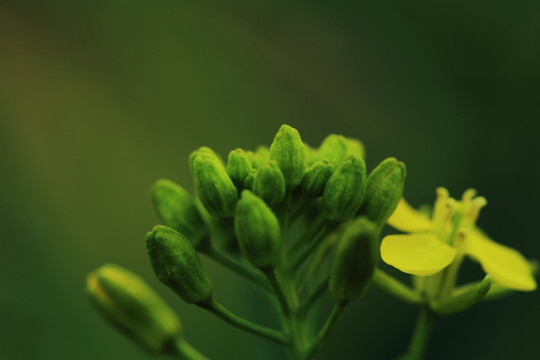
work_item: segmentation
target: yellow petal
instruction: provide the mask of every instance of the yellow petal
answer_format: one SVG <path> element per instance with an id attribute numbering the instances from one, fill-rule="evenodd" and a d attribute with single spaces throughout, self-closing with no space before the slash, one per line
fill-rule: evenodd
<path id="1" fill-rule="evenodd" d="M 402 231 L 409 232 L 417 232 L 426 231 L 430 230 L 431 226 L 430 219 L 424 214 L 415 210 L 402 198 L 399 202 L 395 210 L 388 220 L 388 224 L 397 229 Z"/>
<path id="2" fill-rule="evenodd" d="M 495 281 L 506 287 L 516 290 L 527 291 L 531 291 L 536 289 L 536 282 L 532 274 L 532 269 L 530 263 L 516 250 L 493 241 L 477 229 L 473 229 L 466 235 L 465 242 L 465 252 L 473 257 L 480 262 L 482 267 L 486 273 L 491 274 Z"/>
<path id="3" fill-rule="evenodd" d="M 393 266 L 405 273 L 421 276 L 426 276 L 434 274 L 440 271 L 452 262 L 456 254 L 456 250 L 439 239 L 429 232 L 423 234 L 401 235 L 394 235 L 386 236 L 382 241 L 380 250 L 382 259 L 388 264 Z"/>

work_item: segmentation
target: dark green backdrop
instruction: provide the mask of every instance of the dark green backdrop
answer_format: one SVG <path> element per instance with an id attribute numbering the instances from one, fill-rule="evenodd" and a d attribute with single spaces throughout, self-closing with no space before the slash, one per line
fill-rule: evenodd
<path id="1" fill-rule="evenodd" d="M 266 342 L 230 328 L 201 310 L 181 303 L 153 277 L 144 249 L 144 234 L 157 222 L 149 198 L 149 187 L 157 178 L 168 177 L 192 189 L 187 163 L 189 151 L 206 144 L 225 155 L 229 149 L 270 143 L 280 124 L 287 123 L 299 129 L 305 141 L 316 146 L 331 131 L 364 140 L 370 169 L 386 156 L 396 156 L 407 164 L 409 174 L 405 194 L 412 204 L 432 203 L 436 186 L 444 185 L 457 197 L 468 187 L 475 187 L 489 202 L 478 223 L 498 241 L 519 249 L 529 257 L 540 258 L 540 240 L 537 234 L 540 169 L 539 165 L 540 1 L 359 1 L 355 6 L 346 1 L 289 2 L 231 1 L 202 5 L 179 0 L 133 1 L 1 0 L 0 7 L 0 359 L 149 359 L 103 322 L 83 297 L 85 274 L 105 262 L 117 262 L 138 272 L 158 290 L 182 316 L 186 337 L 213 359 L 270 359 L 279 357 Z M 499 302 L 486 304 L 438 322 L 427 355 L 433 359 L 535 359 L 539 357 L 539 294 L 518 294 Z M 405 348 L 418 310 L 372 288 L 362 300 L 350 307 L 323 351 L 331 359 L 389 359 Z M 206 260 L 217 298 L 246 317 L 268 320 L 255 312 L 259 299 L 235 277 Z M 478 266 L 470 263 L 463 275 L 473 278 L 482 276 Z"/>

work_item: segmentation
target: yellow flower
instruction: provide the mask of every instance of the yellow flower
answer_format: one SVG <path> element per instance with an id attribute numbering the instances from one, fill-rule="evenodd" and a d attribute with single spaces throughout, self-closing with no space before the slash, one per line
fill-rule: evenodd
<path id="1" fill-rule="evenodd" d="M 487 203 L 484 197 L 475 197 L 475 191 L 471 189 L 467 190 L 460 201 L 450 198 L 446 189 L 439 187 L 431 219 L 425 214 L 415 210 L 402 198 L 388 222 L 392 227 L 411 234 L 386 236 L 382 241 L 380 250 L 383 261 L 406 273 L 424 277 L 440 273 L 445 267 L 452 276 L 450 287 L 453 288 L 458 267 L 465 254 L 479 262 L 486 273 L 491 275 L 494 281 L 507 288 L 523 291 L 531 291 L 537 288 L 530 263 L 516 250 L 492 241 L 475 225 L 480 209 Z"/>

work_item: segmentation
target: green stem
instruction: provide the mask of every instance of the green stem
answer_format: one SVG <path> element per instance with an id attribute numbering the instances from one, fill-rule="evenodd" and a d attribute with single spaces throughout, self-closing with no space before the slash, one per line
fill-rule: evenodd
<path id="1" fill-rule="evenodd" d="M 205 249 L 205 254 L 209 257 L 223 266 L 229 269 L 237 274 L 242 277 L 256 284 L 262 288 L 267 291 L 272 291 L 272 289 L 266 280 L 261 276 L 240 263 L 237 262 L 219 251 L 212 246 L 208 247 L 210 248 Z"/>
<path id="2" fill-rule="evenodd" d="M 289 304 L 281 287 L 276 277 L 275 273 L 273 269 L 269 269 L 263 272 L 266 276 L 279 302 L 281 307 L 282 313 L 286 315 L 290 314 L 290 308 Z"/>
<path id="3" fill-rule="evenodd" d="M 419 315 L 411 341 L 408 349 L 404 359 L 409 360 L 418 360 L 422 359 L 426 348 L 428 339 L 434 323 L 435 315 L 429 308 L 423 307 Z"/>
<path id="4" fill-rule="evenodd" d="M 290 248 L 289 252 L 294 254 L 300 250 L 306 243 L 314 238 L 320 231 L 325 221 L 325 217 L 321 215 L 310 225 L 308 231 L 304 235 L 300 237 L 294 242 Z"/>
<path id="5" fill-rule="evenodd" d="M 303 303 L 300 305 L 299 312 L 302 314 L 307 315 L 312 308 L 315 303 L 328 289 L 329 279 L 328 275 L 317 287 L 311 294 L 307 296 Z"/>
<path id="6" fill-rule="evenodd" d="M 197 305 L 207 310 L 233 326 L 260 336 L 281 344 L 287 344 L 288 342 L 285 336 L 282 332 L 256 324 L 250 321 L 240 317 L 230 311 L 218 303 L 213 298 L 207 302 L 203 303 Z"/>
<path id="7" fill-rule="evenodd" d="M 331 228 L 327 225 L 323 227 L 312 241 L 300 251 L 292 261 L 286 270 L 287 273 L 292 273 L 297 270 L 297 268 L 301 265 L 303 261 L 307 259 L 312 252 L 320 245 Z"/>
<path id="8" fill-rule="evenodd" d="M 342 302 L 334 305 L 334 306 L 328 318 L 322 328 L 316 336 L 314 340 L 310 346 L 304 354 L 301 360 L 308 360 L 312 358 L 322 346 L 327 337 L 339 319 L 343 312 L 347 304 L 346 302 Z"/>
<path id="9" fill-rule="evenodd" d="M 185 340 L 182 338 L 174 342 L 174 346 L 172 350 L 172 355 L 176 358 L 184 360 L 208 360 L 208 358 L 202 354 Z"/>
<path id="10" fill-rule="evenodd" d="M 281 217 L 280 221 L 282 233 L 282 237 L 284 235 L 286 231 L 288 226 L 289 216 L 290 209 L 292 200 L 293 192 L 292 190 L 287 190 L 284 198 L 282 210 L 281 208 Z"/>
<path id="11" fill-rule="evenodd" d="M 407 302 L 416 304 L 421 302 L 422 300 L 419 295 L 410 288 L 398 280 L 379 269 L 376 269 L 373 279 L 374 284 L 379 288 L 400 299 Z"/>

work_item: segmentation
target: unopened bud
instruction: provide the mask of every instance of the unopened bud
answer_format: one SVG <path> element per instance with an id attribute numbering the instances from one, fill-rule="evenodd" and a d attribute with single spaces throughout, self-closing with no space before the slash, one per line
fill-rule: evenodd
<path id="1" fill-rule="evenodd" d="M 467 287 L 468 288 L 458 294 L 454 294 L 438 303 L 431 304 L 432 309 L 439 314 L 446 315 L 463 311 L 480 302 L 485 298 L 491 288 L 493 282 L 491 275 L 487 274 L 484 279 L 473 286 Z"/>
<path id="2" fill-rule="evenodd" d="M 113 264 L 108 264 L 102 266 L 87 276 L 86 291 L 91 302 L 106 320 L 129 337 L 139 346 L 150 353 L 159 354 L 164 354 L 174 341 L 181 337 L 181 324 L 179 318 L 171 309 L 139 276 L 124 268 Z"/>
<path id="3" fill-rule="evenodd" d="M 227 165 L 227 172 L 234 184 L 238 187 L 243 187 L 244 180 L 246 176 L 248 176 L 252 168 L 250 157 L 244 150 L 239 148 L 234 150 L 229 153 Z"/>
<path id="4" fill-rule="evenodd" d="M 262 269 L 267 269 L 275 266 L 279 263 L 281 255 L 281 233 L 278 220 L 270 208 L 266 205 L 264 201 L 247 190 L 243 190 L 241 199 L 238 202 L 236 207 L 234 227 L 239 243 L 242 252 L 247 259 L 255 268 Z"/>
<path id="5" fill-rule="evenodd" d="M 355 155 L 360 158 L 364 159 L 365 157 L 365 148 L 363 144 L 363 143 L 356 139 L 352 138 L 345 138 L 345 140 L 347 148 L 347 155 Z"/>
<path id="6" fill-rule="evenodd" d="M 185 302 L 197 304 L 209 300 L 212 294 L 212 285 L 201 263 L 198 255 L 195 249 L 189 240 L 175 230 L 165 226 L 157 225 L 146 236 L 147 251 L 154 271 L 159 280 L 180 296 Z"/>
<path id="7" fill-rule="evenodd" d="M 318 161 L 309 167 L 305 174 L 300 187 L 302 192 L 307 195 L 312 197 L 316 197 L 321 196 L 323 192 L 326 184 L 331 176 L 334 168 L 332 164 L 327 160 L 321 160 L 323 161 Z"/>
<path id="8" fill-rule="evenodd" d="M 378 251 L 377 227 L 365 217 L 361 217 L 350 224 L 345 231 L 341 239 L 337 250 L 334 264 L 330 279 L 330 292 L 333 299 L 339 302 L 347 302 L 355 300 L 363 294 L 367 288 L 374 273 L 379 256 Z"/>
<path id="9" fill-rule="evenodd" d="M 306 153 L 304 145 L 297 130 L 287 125 L 282 125 L 276 135 L 270 148 L 270 155 L 272 160 L 276 161 L 283 174 L 287 188 L 293 188 L 300 184 L 306 169 Z"/>
<path id="10" fill-rule="evenodd" d="M 334 167 L 338 167 L 343 160 L 347 154 L 347 144 L 344 136 L 333 134 L 326 137 L 321 144 L 317 152 L 317 160 L 326 160 L 330 162 Z"/>
<path id="11" fill-rule="evenodd" d="M 218 160 L 218 164 L 224 168 L 225 168 L 224 163 L 221 157 L 210 148 L 210 147 L 203 146 L 198 149 L 192 152 L 189 157 L 189 167 L 191 172 L 193 172 L 193 163 L 194 159 L 198 156 L 206 156 L 206 155 L 210 157 Z"/>
<path id="12" fill-rule="evenodd" d="M 211 215 L 220 218 L 231 218 L 234 214 L 234 210 L 238 196 L 237 190 L 223 165 L 217 157 L 207 153 L 202 153 L 193 157 L 191 170 L 197 192 L 202 204 Z"/>
<path id="13" fill-rule="evenodd" d="M 244 189 L 253 190 L 254 185 L 254 181 L 258 171 L 256 171 L 258 170 L 253 168 L 244 180 Z"/>
<path id="14" fill-rule="evenodd" d="M 341 222 L 345 222 L 351 219 L 355 214 L 361 205 L 364 198 L 366 186 L 366 173 L 365 164 L 363 160 L 353 155 L 348 155 L 334 172 L 326 184 L 323 194 L 323 212 L 327 220 Z"/>
<path id="15" fill-rule="evenodd" d="M 204 222 L 190 194 L 181 187 L 170 180 L 161 179 L 154 184 L 151 191 L 153 203 L 157 213 L 164 225 L 172 228 L 185 235 L 193 244 L 197 248 L 202 245 L 203 240 L 207 239 L 208 231 Z"/>
<path id="16" fill-rule="evenodd" d="M 358 214 L 365 215 L 378 226 L 382 227 L 393 212 L 402 196 L 406 175 L 406 168 L 404 163 L 398 161 L 394 158 L 387 158 L 378 165 L 370 174 L 367 179 L 366 197 Z"/>
<path id="17" fill-rule="evenodd" d="M 281 171 L 275 161 L 270 161 L 259 168 L 254 179 L 253 188 L 253 192 L 270 206 L 274 206 L 281 202 L 286 192 L 285 180 Z"/>

